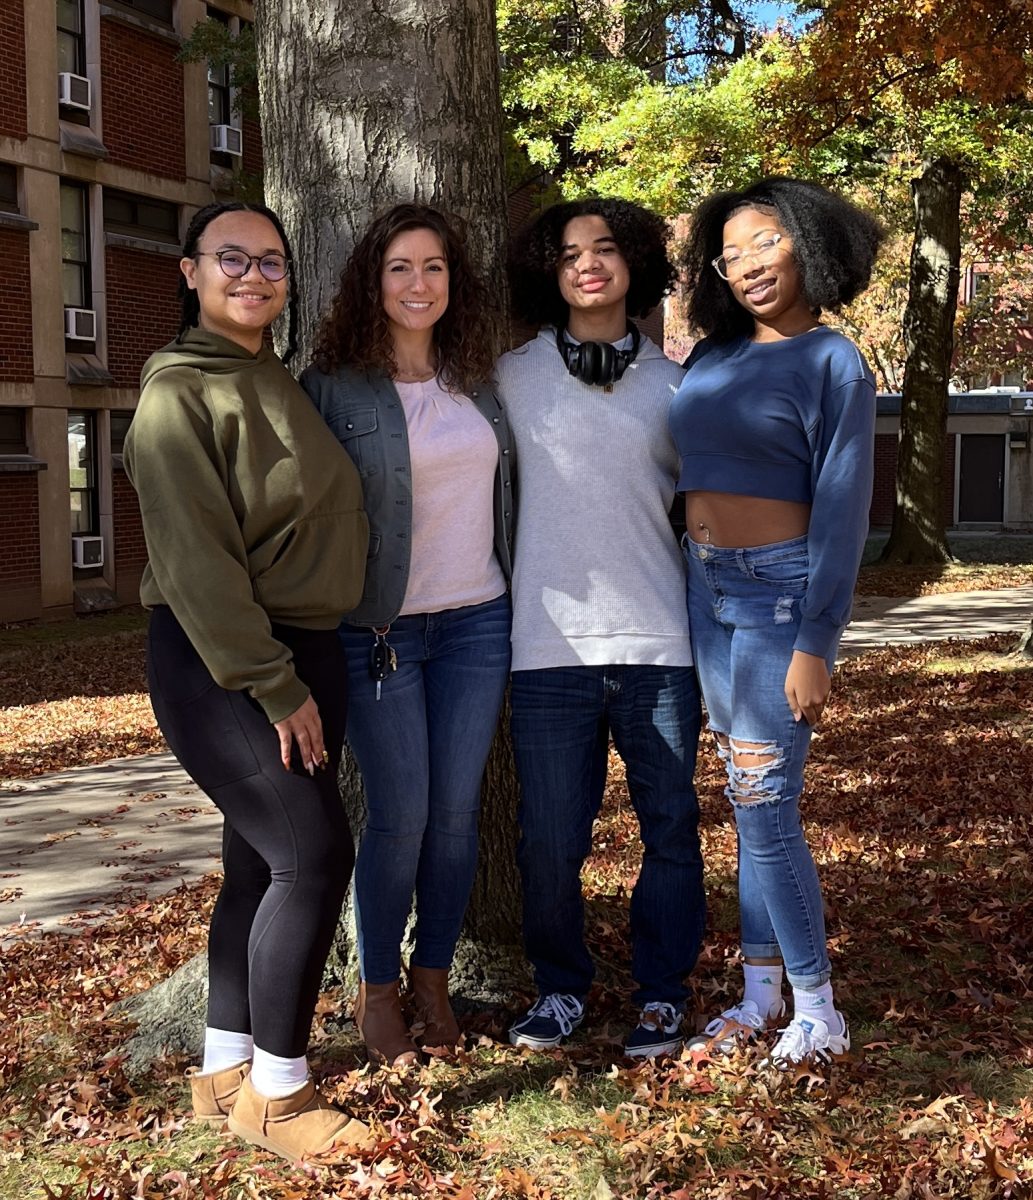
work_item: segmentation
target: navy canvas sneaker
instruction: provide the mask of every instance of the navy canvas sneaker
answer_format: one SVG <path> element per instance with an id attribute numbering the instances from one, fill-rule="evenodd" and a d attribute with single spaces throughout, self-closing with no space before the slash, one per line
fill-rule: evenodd
<path id="1" fill-rule="evenodd" d="M 527 1046 L 537 1050 L 555 1047 L 581 1024 L 584 1014 L 584 1002 L 574 995 L 554 993 L 540 997 L 531 1007 L 526 1015 L 512 1025 L 509 1031 L 509 1041 L 516 1046 Z"/>
<path id="2" fill-rule="evenodd" d="M 643 1007 L 638 1024 L 625 1043 L 625 1055 L 632 1058 L 647 1058 L 675 1052 L 681 1047 L 683 1039 L 681 1030 L 684 1008 L 666 1002 L 650 1001 Z"/>

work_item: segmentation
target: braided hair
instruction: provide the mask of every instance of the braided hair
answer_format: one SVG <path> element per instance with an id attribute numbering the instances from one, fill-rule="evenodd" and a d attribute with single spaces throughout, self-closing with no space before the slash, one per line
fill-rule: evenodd
<path id="1" fill-rule="evenodd" d="M 273 210 L 262 204 L 231 201 L 212 203 L 198 210 L 192 218 L 188 226 L 182 251 L 182 258 L 193 258 L 197 257 L 200 237 L 211 222 L 225 213 L 234 212 L 254 212 L 268 219 L 281 238 L 288 263 L 293 259 L 290 244 L 280 218 Z M 185 278 L 181 275 L 178 287 L 178 296 L 181 307 L 181 320 L 175 341 L 180 342 L 187 330 L 199 324 L 200 306 L 197 291 L 188 286 Z M 288 333 L 287 348 L 281 359 L 286 364 L 292 358 L 297 348 L 297 284 L 293 270 L 288 270 Z"/>

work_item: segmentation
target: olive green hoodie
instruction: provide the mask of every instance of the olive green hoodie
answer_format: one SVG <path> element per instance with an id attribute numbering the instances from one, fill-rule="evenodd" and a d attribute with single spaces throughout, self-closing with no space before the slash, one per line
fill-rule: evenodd
<path id="1" fill-rule="evenodd" d="M 141 376 L 142 395 L 125 443 L 124 466 L 139 496 L 149 561 L 140 586 L 143 605 L 168 604 L 218 685 L 231 690 L 247 689 L 274 723 L 291 714 L 306 700 L 309 689 L 295 676 L 290 650 L 273 636 L 269 622 L 329 630 L 361 599 L 369 533 L 357 469 L 296 382 L 268 347 L 255 354 L 218 335 L 195 328 L 148 359 Z"/>

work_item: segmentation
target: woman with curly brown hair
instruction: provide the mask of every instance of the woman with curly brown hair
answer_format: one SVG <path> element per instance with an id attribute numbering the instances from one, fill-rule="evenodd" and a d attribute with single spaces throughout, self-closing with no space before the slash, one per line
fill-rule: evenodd
<path id="1" fill-rule="evenodd" d="M 362 773 L 368 801 L 368 822 L 358 852 L 354 884 L 361 980 L 356 1019 L 371 1058 L 402 1066 L 416 1060 L 418 1048 L 442 1054 L 461 1039 L 448 996 L 449 970 L 475 874 L 480 787 L 509 672 L 509 596 L 513 456 L 507 422 L 489 380 L 493 363 L 488 292 L 472 269 L 456 222 L 426 204 L 401 204 L 374 220 L 344 267 L 337 295 L 318 335 L 314 361 L 300 381 L 360 471 L 371 536 L 362 601 L 339 628 L 348 663 L 349 706 L 346 735 Z M 415 891 L 415 943 L 409 968 L 416 1022 L 410 1030 L 400 999 L 400 948 Z"/>

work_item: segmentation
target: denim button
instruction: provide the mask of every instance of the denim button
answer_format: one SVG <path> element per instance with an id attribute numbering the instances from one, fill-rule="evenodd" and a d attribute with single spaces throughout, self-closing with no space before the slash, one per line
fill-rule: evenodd
<path id="1" fill-rule="evenodd" d="M 708 558 L 709 554 L 708 550 L 704 547 L 701 547 L 698 552 L 700 560 L 704 560 Z"/>

